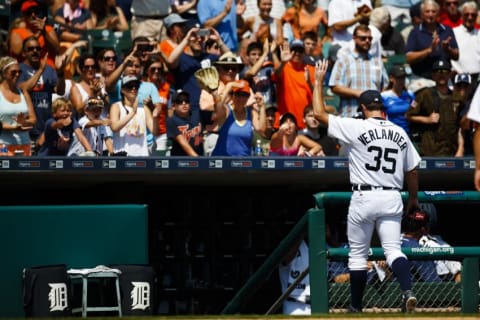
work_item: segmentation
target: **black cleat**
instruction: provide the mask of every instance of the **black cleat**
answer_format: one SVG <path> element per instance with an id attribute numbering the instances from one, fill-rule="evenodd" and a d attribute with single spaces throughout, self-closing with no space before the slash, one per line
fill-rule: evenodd
<path id="1" fill-rule="evenodd" d="M 354 307 L 351 305 L 350 304 L 347 310 L 347 313 L 360 313 L 362 312 L 361 309 L 358 309 Z"/>
<path id="2" fill-rule="evenodd" d="M 405 291 L 402 297 L 402 308 L 401 308 L 403 313 L 411 313 L 415 312 L 416 305 L 417 303 L 417 299 L 414 294 L 411 290 L 406 290 L 408 291 Z"/>

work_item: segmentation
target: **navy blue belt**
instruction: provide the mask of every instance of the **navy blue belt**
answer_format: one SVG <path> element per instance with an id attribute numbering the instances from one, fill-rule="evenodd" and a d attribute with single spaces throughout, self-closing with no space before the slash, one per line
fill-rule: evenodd
<path id="1" fill-rule="evenodd" d="M 352 184 L 352 191 L 365 191 L 382 190 L 399 190 L 398 188 L 394 187 L 377 186 L 365 185 L 354 184 L 353 186 Z"/>
<path id="2" fill-rule="evenodd" d="M 286 300 L 288 301 L 295 302 L 299 303 L 310 304 L 310 297 L 308 296 L 307 295 L 306 300 L 307 301 L 303 302 L 291 297 L 288 297 Z"/>

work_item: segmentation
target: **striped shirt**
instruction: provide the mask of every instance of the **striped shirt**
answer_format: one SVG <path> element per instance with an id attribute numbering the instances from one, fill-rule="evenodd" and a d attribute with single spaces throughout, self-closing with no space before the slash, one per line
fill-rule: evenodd
<path id="1" fill-rule="evenodd" d="M 344 48 L 339 51 L 337 60 L 334 64 L 328 85 L 331 87 L 336 86 L 341 86 L 353 89 L 368 90 L 376 90 L 381 91 L 388 83 L 388 75 L 381 59 L 377 58 L 373 58 L 370 54 L 365 58 L 358 53 L 349 48 Z M 358 103 L 356 98 L 348 98 L 340 97 L 339 114 L 344 117 L 354 117 L 357 113 Z"/>

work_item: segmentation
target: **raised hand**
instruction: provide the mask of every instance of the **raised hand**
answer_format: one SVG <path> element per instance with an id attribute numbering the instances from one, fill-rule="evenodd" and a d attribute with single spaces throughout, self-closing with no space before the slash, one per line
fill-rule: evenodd
<path id="1" fill-rule="evenodd" d="M 317 61 L 315 65 L 315 84 L 318 85 L 322 85 L 324 81 L 326 73 L 328 69 L 328 61 L 327 59 L 323 59 L 318 61 Z"/>
<path id="2" fill-rule="evenodd" d="M 290 50 L 290 47 L 288 43 L 286 42 L 284 42 L 280 47 L 280 57 L 282 62 L 286 62 L 290 60 L 292 57 L 293 56 Z"/>

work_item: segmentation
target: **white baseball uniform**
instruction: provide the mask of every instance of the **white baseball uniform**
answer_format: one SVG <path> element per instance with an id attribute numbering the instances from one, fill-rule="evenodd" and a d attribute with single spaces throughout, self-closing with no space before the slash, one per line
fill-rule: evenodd
<path id="1" fill-rule="evenodd" d="M 368 253 L 373 232 L 376 227 L 388 264 L 391 266 L 392 262 L 399 257 L 406 257 L 401 251 L 400 233 L 401 229 L 401 220 L 403 212 L 403 203 L 400 192 L 403 187 L 405 173 L 414 169 L 418 166 L 421 158 L 404 130 L 391 122 L 382 118 L 354 119 L 329 115 L 328 130 L 329 136 L 337 138 L 345 144 L 348 155 L 350 180 L 353 192 L 348 210 L 347 233 L 350 247 L 349 260 L 349 270 L 366 270 Z"/>

